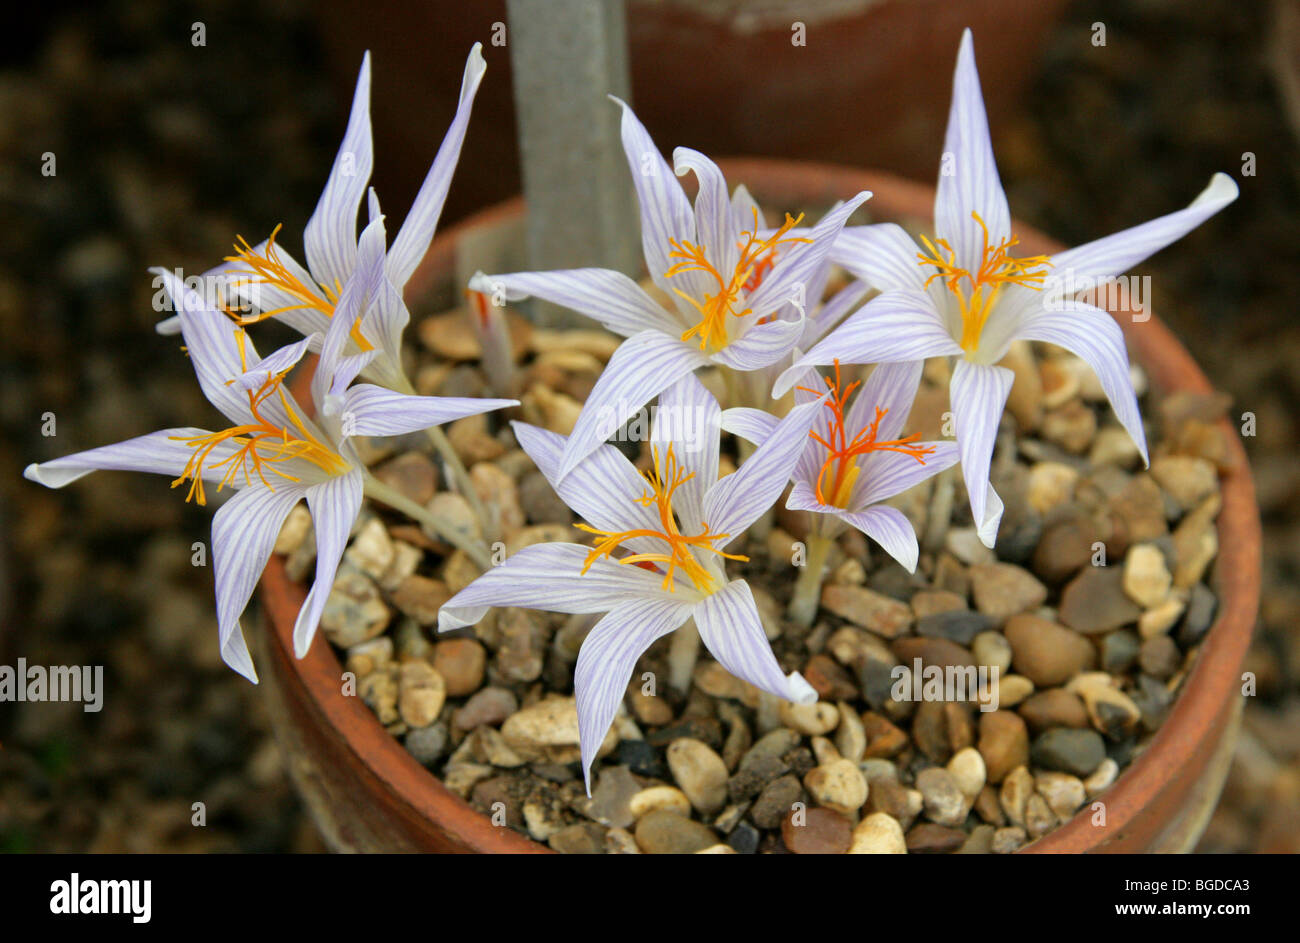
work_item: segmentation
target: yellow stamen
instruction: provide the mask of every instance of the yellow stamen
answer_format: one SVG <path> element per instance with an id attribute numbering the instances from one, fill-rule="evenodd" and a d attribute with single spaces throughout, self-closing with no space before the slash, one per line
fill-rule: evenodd
<path id="1" fill-rule="evenodd" d="M 733 272 L 725 278 L 708 258 L 706 246 L 683 240 L 670 239 L 671 251 L 668 257 L 680 260 L 663 274 L 666 279 L 686 272 L 697 271 L 705 272 L 716 281 L 719 290 L 713 294 L 706 293 L 702 302 L 677 289 L 673 290 L 699 312 L 702 320 L 680 337 L 684 341 L 698 336 L 701 350 L 717 351 L 726 346 L 729 339 L 727 321 L 728 315 L 740 317 L 753 313 L 751 309 L 735 310 L 742 291 L 747 293 L 756 289 L 773 266 L 777 250 L 783 245 L 812 241 L 805 237 L 787 237 L 787 233 L 802 221 L 803 214 L 793 219 L 788 213 L 783 225 L 771 236 L 764 240 L 758 238 L 758 213 L 754 209 L 754 230 L 742 234 L 746 240 L 738 245 L 740 254 Z"/>
<path id="2" fill-rule="evenodd" d="M 846 387 L 842 385 L 839 360 L 835 360 L 835 379 L 823 378 L 832 393 L 826 404 L 832 415 L 827 423 L 827 434 L 824 438 L 814 431 L 809 433 L 810 437 L 824 447 L 827 455 L 819 472 L 816 487 L 816 497 L 821 504 L 847 508 L 860 468 L 854 458 L 872 451 L 891 451 L 909 455 L 924 465 L 926 456 L 933 453 L 936 448 L 911 444 L 920 437 L 918 433 L 894 440 L 878 440 L 879 425 L 889 410 L 877 407 L 874 420 L 850 439 L 846 429 L 845 406 L 848 398 L 861 383 L 856 380 Z M 821 391 L 800 387 L 804 391 L 821 396 Z"/>
<path id="3" fill-rule="evenodd" d="M 1051 266 L 1050 257 L 1043 255 L 1015 258 L 1009 255 L 1009 250 L 1020 242 L 1013 234 L 994 245 L 990 245 L 988 229 L 979 214 L 972 212 L 972 216 L 983 232 L 982 256 L 978 269 L 973 273 L 956 265 L 956 253 L 946 240 L 920 237 L 929 254 L 917 253 L 918 265 L 936 267 L 938 271 L 929 276 L 925 284 L 927 288 L 936 279 L 942 279 L 957 299 L 963 323 L 960 345 L 965 352 L 972 353 L 977 349 L 984 326 L 1003 287 L 1009 283 L 1041 291 L 1046 274 L 1045 268 Z M 964 292 L 961 283 L 964 278 L 970 285 Z"/>
<path id="4" fill-rule="evenodd" d="M 181 474 L 172 484 L 173 489 L 188 479 L 191 483 L 185 501 L 196 500 L 199 505 L 207 504 L 202 474 L 205 462 L 222 442 L 230 442 L 239 446 L 237 451 L 208 467 L 214 468 L 227 467 L 218 485 L 218 491 L 227 486 L 232 486 L 242 469 L 245 486 L 253 484 L 249 463 L 261 484 L 274 491 L 266 472 L 294 483 L 300 479 L 276 468 L 275 464 L 296 458 L 305 459 L 332 476 L 348 468 L 346 460 L 311 435 L 281 386 L 286 373 L 267 377 L 257 391 L 247 391 L 249 405 L 254 421 L 190 439 L 173 437 L 195 451 Z M 292 434 L 289 428 L 274 426 L 260 414 L 259 409 L 272 395 L 277 395 L 297 435 Z M 246 369 L 245 331 L 238 329 L 237 334 L 241 364 Z"/>
<path id="5" fill-rule="evenodd" d="M 716 554 L 727 559 L 746 561 L 749 557 L 724 553 L 712 546 L 713 542 L 731 535 L 710 533 L 708 523 L 702 523 L 703 531 L 695 536 L 681 534 L 672 506 L 673 495 L 680 486 L 693 478 L 695 473 L 687 473 L 679 464 L 670 445 L 661 464 L 658 448 L 652 450 L 654 465 L 644 476 L 651 487 L 636 501 L 646 507 L 655 506 L 659 513 L 661 529 L 636 529 L 622 532 L 604 531 L 582 524 L 574 525 L 579 529 L 600 537 L 587 557 L 581 573 L 585 574 L 600 557 L 612 558 L 613 551 L 628 540 L 639 537 L 662 539 L 668 543 L 668 553 L 636 553 L 618 559 L 618 563 L 638 565 L 657 570 L 657 564 L 666 567 L 662 589 L 674 592 L 674 575 L 679 567 L 699 591 L 712 592 L 717 582 L 692 551 L 703 551 Z"/>
<path id="6" fill-rule="evenodd" d="M 275 244 L 275 239 L 282 226 L 276 225 L 261 253 L 256 252 L 242 236 L 237 236 L 233 255 L 225 257 L 225 261 L 246 264 L 246 269 L 233 270 L 230 274 L 247 277 L 252 283 L 269 285 L 278 288 L 295 299 L 297 303 L 249 315 L 240 314 L 227 306 L 225 311 L 239 326 L 246 326 L 292 310 L 315 310 L 328 318 L 333 316 L 342 287 L 336 280 L 334 286 L 322 285 L 318 286 L 305 282 L 291 271 L 279 256 Z M 360 332 L 360 317 L 351 326 L 350 336 L 360 351 L 366 352 L 375 349 Z"/>

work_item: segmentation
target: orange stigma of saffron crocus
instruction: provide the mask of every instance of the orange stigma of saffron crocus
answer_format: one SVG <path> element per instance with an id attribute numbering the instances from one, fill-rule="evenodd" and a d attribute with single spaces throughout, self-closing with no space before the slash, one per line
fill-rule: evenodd
<path id="1" fill-rule="evenodd" d="M 247 268 L 230 270 L 227 274 L 245 278 L 252 284 L 265 284 L 279 289 L 294 299 L 295 303 L 249 315 L 238 312 L 226 305 L 225 313 L 241 326 L 252 324 L 292 310 L 314 310 L 332 319 L 342 288 L 340 284 L 316 286 L 303 280 L 286 265 L 277 252 L 275 240 L 282 226 L 277 224 L 260 253 L 254 250 L 242 236 L 237 236 L 234 246 L 234 255 L 226 256 L 225 261 L 243 265 Z M 359 351 L 366 352 L 375 349 L 361 332 L 359 316 L 350 328 L 350 336 Z"/>
<path id="2" fill-rule="evenodd" d="M 253 475 L 270 490 L 274 490 L 268 472 L 282 480 L 297 482 L 297 478 L 273 466 L 290 459 L 301 458 L 312 463 L 328 474 L 337 474 L 347 468 L 347 462 L 331 449 L 312 436 L 292 406 L 281 385 L 286 373 L 270 375 L 256 391 L 247 391 L 253 421 L 193 438 L 172 436 L 194 452 L 179 477 L 172 482 L 173 489 L 187 480 L 191 482 L 185 501 L 193 499 L 200 505 L 206 504 L 202 469 L 212 453 L 223 441 L 239 445 L 239 450 L 208 467 L 226 469 L 217 490 L 233 485 L 242 469 L 245 485 L 253 484 Z M 271 397 L 277 395 L 296 434 L 287 427 L 277 427 L 261 415 L 261 407 Z M 246 370 L 245 339 L 243 329 L 237 333 L 241 363 Z"/>
<path id="3" fill-rule="evenodd" d="M 920 433 L 893 440 L 878 440 L 879 425 L 889 409 L 876 408 L 874 420 L 850 438 L 846 429 L 845 406 L 850 396 L 862 381 L 855 381 L 844 387 L 840 372 L 839 359 L 834 361 L 835 379 L 822 378 L 831 392 L 826 404 L 831 413 L 825 438 L 813 430 L 808 434 L 826 450 L 826 457 L 819 471 L 816 486 L 816 498 L 820 504 L 843 508 L 847 506 L 860 470 L 855 457 L 875 451 L 891 451 L 911 456 L 924 465 L 926 456 L 936 451 L 935 447 L 915 445 Z M 806 392 L 822 396 L 822 391 L 799 387 Z"/>
<path id="4" fill-rule="evenodd" d="M 1011 256 L 1008 251 L 1020 242 L 1013 234 L 991 246 L 987 227 L 979 214 L 972 212 L 972 217 L 981 228 L 983 235 L 981 262 L 974 273 L 957 266 L 955 252 L 946 240 L 920 237 L 929 254 L 917 253 L 918 265 L 933 266 L 939 270 L 927 277 L 926 288 L 937 279 L 941 279 L 957 299 L 963 324 L 960 346 L 967 353 L 973 353 L 978 347 L 983 328 L 1003 287 L 1009 283 L 1041 291 L 1046 274 L 1045 269 L 1052 264 L 1049 256 L 1042 255 L 1017 258 Z M 965 290 L 960 283 L 964 280 L 969 283 Z"/>
<path id="5" fill-rule="evenodd" d="M 657 508 L 660 521 L 659 529 L 644 528 L 620 532 L 599 530 L 584 524 L 574 525 L 579 529 L 599 537 L 585 560 L 583 575 L 601 557 L 612 558 L 613 551 L 630 539 L 641 537 L 658 539 L 668 542 L 668 551 L 635 553 L 618 559 L 619 564 L 630 564 L 656 570 L 661 566 L 666 570 L 662 586 L 665 591 L 674 592 L 674 577 L 678 568 L 690 579 L 695 588 L 703 592 L 711 592 L 715 587 L 716 579 L 701 563 L 693 551 L 705 551 L 730 560 L 746 561 L 749 557 L 724 553 L 712 546 L 713 542 L 731 536 L 725 533 L 710 533 L 708 524 L 702 521 L 702 532 L 697 535 L 681 534 L 672 506 L 672 499 L 678 488 L 695 477 L 679 464 L 670 444 L 661 461 L 658 448 L 652 450 L 653 467 L 644 474 L 650 488 L 636 501 L 644 506 Z"/>
<path id="6" fill-rule="evenodd" d="M 669 239 L 671 250 L 669 257 L 679 260 L 663 274 L 666 279 L 683 273 L 697 271 L 706 273 L 717 283 L 717 293 L 706 293 L 702 302 L 677 289 L 673 290 L 696 309 L 701 317 L 701 321 L 681 335 L 683 341 L 698 337 L 700 349 L 715 352 L 728 344 L 728 316 L 741 317 L 752 313 L 751 309 L 736 310 L 741 294 L 755 290 L 774 266 L 776 251 L 783 245 L 812 242 L 809 238 L 788 236 L 789 231 L 802 222 L 803 214 L 795 219 L 788 214 L 783 225 L 767 239 L 759 239 L 758 212 L 754 209 L 754 230 L 742 234 L 744 241 L 737 244 L 740 253 L 733 271 L 726 278 L 708 258 L 706 246 L 685 240 Z"/>

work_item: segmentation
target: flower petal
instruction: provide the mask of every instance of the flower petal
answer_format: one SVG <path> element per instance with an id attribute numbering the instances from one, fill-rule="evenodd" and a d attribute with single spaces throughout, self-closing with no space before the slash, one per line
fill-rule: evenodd
<path id="1" fill-rule="evenodd" d="M 219 639 L 221 654 L 228 665 L 254 683 L 257 678 L 240 626 L 239 620 L 265 567 L 284 519 L 303 496 L 303 489 L 289 484 L 272 491 L 264 487 L 249 488 L 239 492 L 215 512 L 212 530 L 212 546 Z"/>
<path id="2" fill-rule="evenodd" d="M 691 605 L 677 601 L 650 599 L 639 599 L 612 610 L 591 629 L 579 650 L 574 679 L 584 780 L 590 797 L 590 767 L 626 692 L 630 677 L 641 654 L 657 639 L 681 626 L 690 617 Z"/>
<path id="3" fill-rule="evenodd" d="M 893 452 L 878 452 L 869 454 L 861 462 L 862 471 L 854 488 L 850 504 L 853 508 L 864 508 L 898 495 L 957 463 L 959 456 L 957 445 L 952 442 L 937 441 L 915 443 L 920 446 L 934 448 L 935 452 L 926 456 L 924 464 L 909 455 Z"/>
<path id="4" fill-rule="evenodd" d="M 765 634 L 750 588 L 744 580 L 733 580 L 706 598 L 695 607 L 695 622 L 704 644 L 722 666 L 734 676 L 750 683 L 763 690 L 796 703 L 807 704 L 817 701 L 817 693 L 797 671 L 785 676 L 775 657 Z"/>
<path id="5" fill-rule="evenodd" d="M 692 476 L 678 487 L 674 495 L 674 507 L 683 523 L 689 521 L 688 528 L 701 521 L 707 490 L 718 481 L 721 411 L 716 399 L 693 374 L 687 374 L 665 390 L 659 398 L 650 435 L 652 444 L 662 450 L 672 445 L 676 457 Z"/>
<path id="6" fill-rule="evenodd" d="M 761 445 L 772 433 L 779 422 L 779 417 L 762 410 L 745 407 L 733 407 L 722 412 L 721 429 L 757 445 Z"/>
<path id="7" fill-rule="evenodd" d="M 717 481 L 705 495 L 703 516 L 714 533 L 730 535 L 718 545 L 722 548 L 736 539 L 780 497 L 808 441 L 808 432 L 823 406 L 820 399 L 795 406 L 778 424 L 768 437 L 736 471 Z"/>
<path id="8" fill-rule="evenodd" d="M 346 390 L 342 419 L 345 436 L 394 436 L 430 428 L 468 416 L 519 405 L 518 400 L 459 397 L 444 397 L 408 395 L 363 382 Z"/>
<path id="9" fill-rule="evenodd" d="M 837 359 L 844 363 L 875 363 L 923 360 L 928 357 L 961 353 L 961 348 L 952 338 L 929 296 L 920 292 L 896 291 L 882 294 L 868 302 L 777 378 L 773 397 L 781 397 L 799 380 L 808 366 L 831 364 Z"/>
<path id="10" fill-rule="evenodd" d="M 680 177 L 691 171 L 696 177 L 699 185 L 694 207 L 697 239 L 716 268 L 722 272 L 734 272 L 739 256 L 738 233 L 752 228 L 752 220 L 737 229 L 725 179 L 716 164 L 702 153 L 686 147 L 677 147 L 673 155 L 675 173 Z"/>
<path id="11" fill-rule="evenodd" d="M 61 488 L 96 470 L 118 470 L 162 474 L 175 478 L 182 474 L 196 450 L 185 443 L 210 434 L 205 430 L 190 427 L 163 430 L 37 464 L 30 464 L 24 471 L 24 477 L 50 488 Z M 205 464 L 203 478 L 210 481 L 219 481 L 228 470 L 219 464 L 234 454 L 239 447 L 224 441 L 212 450 Z"/>
<path id="12" fill-rule="evenodd" d="M 586 573 L 582 572 L 591 548 L 572 543 L 552 542 L 531 545 L 518 550 L 503 563 L 485 572 L 445 603 L 439 613 L 439 632 L 478 623 L 492 606 L 510 606 L 568 613 L 609 612 L 639 597 L 678 602 L 680 597 L 662 590 L 662 576 L 633 565 L 623 565 L 604 558 L 594 560 Z"/>
<path id="13" fill-rule="evenodd" d="M 739 338 L 732 341 L 712 356 L 713 361 L 731 369 L 745 372 L 757 370 L 775 363 L 790 353 L 799 342 L 803 334 L 805 321 L 801 318 L 793 321 L 775 320 L 755 324 Z"/>
<path id="14" fill-rule="evenodd" d="M 817 309 L 806 323 L 799 345 L 805 349 L 809 349 L 830 331 L 837 327 L 857 304 L 873 291 L 872 286 L 861 280 L 856 280 L 840 290 Z"/>
<path id="15" fill-rule="evenodd" d="M 863 532 L 877 543 L 910 573 L 915 572 L 919 554 L 919 547 L 915 531 L 911 523 L 899 509 L 885 505 L 877 505 L 861 511 L 841 513 L 840 518 Z"/>
<path id="16" fill-rule="evenodd" d="M 972 272 L 978 271 L 983 253 L 985 232 L 971 214 L 978 213 L 986 227 L 988 244 L 995 244 L 1010 235 L 1010 213 L 995 162 L 975 59 L 971 32 L 968 28 L 963 34 L 954 75 L 953 93 L 935 202 L 935 228 L 938 236 L 949 241 L 960 266 Z"/>
<path id="17" fill-rule="evenodd" d="M 297 616 L 293 635 L 295 656 L 301 658 L 306 654 L 314 638 L 324 606 L 331 591 L 338 566 L 360 509 L 363 492 L 362 471 L 354 468 L 344 474 L 306 488 L 306 495 L 315 533 L 316 545 L 316 570 L 313 584 Z"/>
<path id="18" fill-rule="evenodd" d="M 363 59 L 346 131 L 320 199 L 304 230 L 304 241 L 308 265 L 317 281 L 333 287 L 345 284 L 357 262 L 357 214 L 372 170 L 373 160 L 370 117 L 370 60 L 368 51 Z"/>
<path id="19" fill-rule="evenodd" d="M 643 251 L 649 275 L 660 288 L 672 296 L 672 286 L 664 274 L 672 265 L 670 240 L 694 240 L 696 236 L 694 212 L 680 184 L 648 133 L 629 106 L 613 96 L 609 97 L 622 108 L 621 129 L 622 144 L 639 201 Z M 703 284 L 694 273 L 685 273 L 674 280 L 695 289 Z M 701 297 L 698 290 L 688 290 L 693 297 Z"/>
<path id="20" fill-rule="evenodd" d="M 886 411 L 877 428 L 876 441 L 891 441 L 901 436 L 918 390 L 924 366 L 924 361 L 904 361 L 877 364 L 856 394 L 846 416 L 846 425 L 850 435 L 870 424 L 875 418 L 877 409 Z"/>
<path id="21" fill-rule="evenodd" d="M 1086 303 L 1074 301 L 1062 301 L 1063 310 L 1041 312 L 1028 319 L 1020 329 L 1019 336 L 1025 339 L 1044 341 L 1063 347 L 1085 360 L 1094 370 L 1118 418 L 1137 446 L 1145 463 L 1149 464 L 1147 444 L 1141 417 L 1129 370 L 1129 362 L 1122 330 L 1109 313 Z"/>
<path id="22" fill-rule="evenodd" d="M 384 277 L 383 268 L 386 237 L 382 215 L 368 223 L 358 240 L 355 265 L 351 275 L 343 285 L 321 348 L 319 361 L 311 383 L 312 399 L 324 414 L 333 414 L 340 406 L 343 392 L 356 376 L 378 354 L 378 349 L 357 353 L 353 339 L 354 329 L 361 329 L 369 300 L 375 296 Z"/>
<path id="23" fill-rule="evenodd" d="M 1217 172 L 1207 186 L 1188 207 L 1060 253 L 1052 258 L 1053 268 L 1047 284 L 1077 285 L 1080 291 L 1095 288 L 1097 284 L 1121 274 L 1182 237 L 1235 200 L 1240 192 L 1233 178 Z"/>
<path id="24" fill-rule="evenodd" d="M 560 476 L 566 476 L 633 413 L 680 378 L 707 362 L 698 350 L 674 337 L 652 330 L 634 335 L 623 342 L 615 352 L 589 394 L 566 445 Z"/>
<path id="25" fill-rule="evenodd" d="M 845 227 L 836 240 L 830 252 L 831 259 L 855 276 L 881 291 L 904 290 L 925 291 L 925 276 L 918 262 L 919 247 L 914 239 L 896 223 L 882 223 L 863 226 Z"/>
<path id="26" fill-rule="evenodd" d="M 428 250 L 438 223 L 460 155 L 476 94 L 486 69 L 481 43 L 475 43 L 466 61 L 456 112 L 424 181 L 387 254 L 386 275 L 398 289 L 404 286 Z"/>
<path id="27" fill-rule="evenodd" d="M 628 336 L 650 329 L 678 336 L 682 331 L 682 325 L 673 314 L 651 298 L 636 282 L 619 272 L 605 269 L 589 268 L 544 272 L 527 272 L 491 275 L 476 274 L 469 282 L 469 289 L 492 296 L 504 293 L 505 300 L 514 301 L 535 297 L 563 306 L 593 319 L 616 333 Z"/>
<path id="28" fill-rule="evenodd" d="M 964 477 L 977 530 L 982 542 L 990 548 L 994 545 L 1003 508 L 1002 503 L 989 482 L 989 470 L 999 424 L 1015 374 L 1003 367 L 976 365 L 962 358 L 956 361 L 950 386 L 950 402 L 954 415 L 957 443 Z"/>

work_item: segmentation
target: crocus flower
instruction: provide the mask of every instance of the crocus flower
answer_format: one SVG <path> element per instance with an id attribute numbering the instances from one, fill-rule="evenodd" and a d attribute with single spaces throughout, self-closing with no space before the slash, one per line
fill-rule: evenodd
<path id="1" fill-rule="evenodd" d="M 246 324 L 276 316 L 308 337 L 324 337 L 344 287 L 358 265 L 357 217 L 373 165 L 370 113 L 370 53 L 364 57 L 345 134 L 324 189 L 303 234 L 307 264 L 305 268 L 277 243 L 278 225 L 269 239 L 254 247 L 240 238 L 232 255 L 205 276 L 219 280 L 238 301 L 254 310 L 240 320 Z M 466 62 L 457 111 L 423 183 L 384 260 L 385 282 L 372 291 L 373 326 L 364 332 L 357 328 L 348 341 L 352 352 L 375 352 L 364 370 L 367 378 L 396 390 L 411 392 L 400 357 L 401 336 L 410 317 L 401 292 L 431 243 L 461 151 L 475 96 L 486 69 L 479 44 L 474 45 Z M 164 334 L 179 331 L 179 320 L 172 318 L 159 323 L 157 330 Z M 381 216 L 373 189 L 369 197 L 369 222 Z"/>
<path id="2" fill-rule="evenodd" d="M 827 519 L 855 527 L 876 542 L 910 572 L 915 570 L 919 553 L 918 542 L 912 525 L 900 510 L 882 503 L 957 463 L 957 446 L 950 442 L 918 442 L 919 434 L 902 435 L 921 377 L 922 361 L 878 364 L 864 384 L 843 382 L 837 361 L 833 381 L 809 370 L 796 390 L 796 404 L 823 398 L 824 386 L 830 389 L 792 475 L 793 485 L 786 507 L 817 513 L 814 523 L 825 536 L 834 536 L 836 528 L 825 525 Z M 734 407 L 723 414 L 723 428 L 760 445 L 778 424 L 774 416 L 759 410 Z"/>
<path id="3" fill-rule="evenodd" d="M 704 644 L 729 672 L 767 692 L 802 704 L 816 700 L 816 693 L 797 672 L 785 676 L 769 646 L 748 583 L 728 578 L 724 568 L 728 547 L 779 497 L 801 452 L 820 401 L 794 407 L 736 472 L 718 480 L 720 407 L 694 376 L 686 375 L 662 393 L 651 433 L 653 466 L 645 476 L 613 445 L 600 445 L 568 475 L 562 475 L 565 437 L 519 422 L 513 423 L 517 439 L 563 500 L 588 522 L 580 527 L 595 537 L 593 546 L 556 542 L 524 547 L 456 594 L 439 611 L 440 632 L 478 623 L 492 606 L 519 606 L 568 613 L 607 613 L 591 630 L 579 652 L 575 677 L 583 769 L 590 785 L 590 765 L 622 699 L 636 660 L 655 640 L 693 619 Z"/>
<path id="4" fill-rule="evenodd" d="M 693 209 L 682 187 L 629 107 L 623 106 L 622 140 L 639 198 L 643 251 L 651 279 L 675 301 L 672 311 L 662 306 L 635 282 L 619 272 L 599 268 L 477 276 L 469 287 L 511 301 L 533 296 L 567 307 L 626 337 L 593 388 L 567 442 L 559 473 L 562 478 L 635 412 L 678 379 L 710 363 L 735 371 L 754 371 L 782 360 L 800 341 L 804 328 L 802 314 L 790 320 L 778 316 L 791 302 L 806 303 L 809 280 L 822 268 L 832 244 L 851 213 L 871 195 L 864 191 L 825 215 L 805 236 L 790 236 L 799 220 L 788 218 L 776 231 L 763 235 L 754 203 L 743 190 L 732 198 L 719 167 L 697 151 L 680 147 L 673 153 L 676 174 L 694 173 L 700 185 Z"/>
<path id="5" fill-rule="evenodd" d="M 60 488 L 95 470 L 131 470 L 169 475 L 173 488 L 188 483 L 186 499 L 206 504 L 207 482 L 236 492 L 214 515 L 212 543 L 220 649 L 225 662 L 254 683 L 257 678 L 239 622 L 286 516 L 305 497 L 313 519 L 317 548 L 316 579 L 295 621 L 294 650 L 300 658 L 309 647 L 360 505 L 367 474 L 349 439 L 355 435 L 382 436 L 402 434 L 507 405 L 516 401 L 408 396 L 366 383 L 348 386 L 374 352 L 346 355 L 347 339 L 370 294 L 383 279 L 384 233 L 379 220 L 362 234 L 356 276 L 345 284 L 326 336 L 302 339 L 261 359 L 242 329 L 169 272 L 159 273 L 178 312 L 186 348 L 205 396 L 232 424 L 226 429 L 173 428 L 28 467 L 24 476 L 49 487 Z M 321 358 L 310 388 L 317 416 L 312 420 L 285 386 L 286 375 L 313 343 L 321 347 Z"/>
<path id="6" fill-rule="evenodd" d="M 1007 201 L 996 169 L 975 62 L 970 31 L 961 41 L 945 147 L 945 171 L 940 174 L 935 203 L 935 238 L 917 245 L 897 224 L 857 227 L 842 233 L 832 256 L 846 269 L 883 291 L 812 349 L 777 381 L 778 396 L 800 379 L 806 366 L 833 362 L 878 363 L 950 355 L 956 358 L 949 387 L 956 437 L 972 512 L 983 543 L 993 546 L 1004 506 L 988 481 L 997 428 L 1014 377 L 1010 370 L 996 365 L 1016 339 L 1049 342 L 1074 352 L 1094 369 L 1117 416 L 1147 459 L 1146 441 L 1132 384 L 1122 331 L 1108 312 L 1074 298 L 1071 286 L 1099 286 L 1173 242 L 1235 199 L 1239 189 L 1229 177 L 1219 173 L 1187 208 L 1056 255 L 1017 258 Z"/>

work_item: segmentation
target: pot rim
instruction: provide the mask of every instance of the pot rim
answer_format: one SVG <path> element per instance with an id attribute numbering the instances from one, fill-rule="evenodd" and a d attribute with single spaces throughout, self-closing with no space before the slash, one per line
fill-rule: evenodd
<path id="1" fill-rule="evenodd" d="M 1213 573 L 1218 609 L 1193 666 L 1165 720 L 1149 744 L 1103 794 L 1107 823 L 1103 829 L 1092 826 L 1087 805 L 1066 823 L 1021 850 L 1032 853 L 1074 853 L 1127 848 L 1143 830 L 1135 821 L 1188 767 L 1198 772 L 1207 760 L 1240 685 L 1239 672 L 1252 636 L 1260 598 L 1261 534 L 1252 478 L 1244 446 L 1226 417 L 1218 422 L 1225 436 L 1232 468 L 1221 476 L 1222 509 L 1217 520 L 1219 547 Z M 389 734 L 359 697 L 341 697 L 338 682 L 344 668 L 320 632 L 303 660 L 292 658 L 292 629 L 306 590 L 288 579 L 282 558 L 273 556 L 262 577 L 263 601 L 272 625 L 271 656 L 288 664 L 320 719 L 335 729 L 366 774 L 399 801 L 468 848 L 487 853 L 550 852 L 548 848 L 507 828 L 498 827 L 449 789 Z M 735 157 L 717 161 L 727 179 L 743 182 L 768 203 L 788 200 L 793 205 L 829 205 L 863 188 L 876 194 L 866 205 L 873 216 L 930 218 L 935 189 L 891 174 L 817 162 Z M 1154 387 L 1163 391 L 1213 392 L 1213 388 L 1191 356 L 1153 311 L 1143 323 L 1116 315 L 1127 340 Z M 523 199 L 518 197 L 478 212 L 439 234 L 408 284 L 407 295 L 420 296 L 455 268 L 457 246 L 466 232 L 514 218 L 524 212 Z M 1017 223 L 1017 234 L 1029 252 L 1054 253 L 1066 248 L 1033 228 Z"/>

